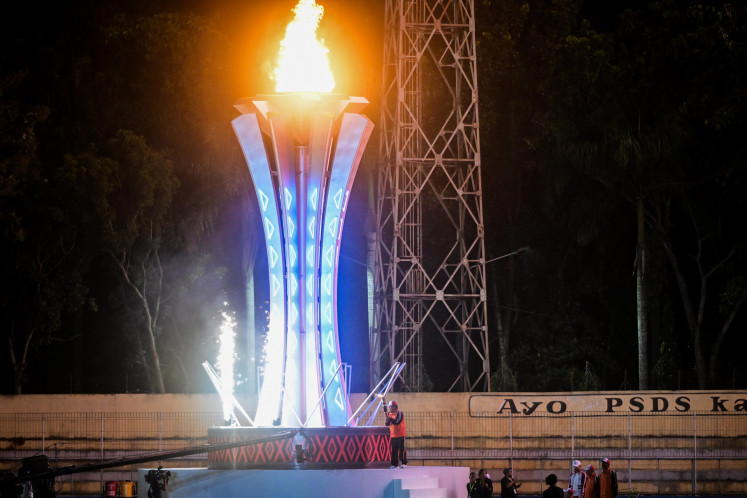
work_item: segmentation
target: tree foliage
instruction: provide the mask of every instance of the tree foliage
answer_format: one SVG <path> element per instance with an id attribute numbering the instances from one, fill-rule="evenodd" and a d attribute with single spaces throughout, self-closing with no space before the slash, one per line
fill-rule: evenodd
<path id="1" fill-rule="evenodd" d="M 247 177 L 230 134 L 231 101 L 235 97 L 224 72 L 233 53 L 229 41 L 206 18 L 182 12 L 158 13 L 155 5 L 139 5 L 125 14 L 108 7 L 86 9 L 60 6 L 60 23 L 40 26 L 38 30 L 17 27 L 2 34 L 11 42 L 3 53 L 0 134 L 2 152 L 3 252 L 8 278 L 4 281 L 2 294 L 8 327 L 3 333 L 16 374 L 15 390 L 20 392 L 32 359 L 61 362 L 46 345 L 61 338 L 71 340 L 63 346 L 75 356 L 96 354 L 115 355 L 124 388 L 161 392 L 198 384 L 194 378 L 212 345 L 204 329 L 226 300 L 220 281 L 226 272 L 221 261 L 228 257 L 215 230 L 230 198 L 240 192 Z M 72 366 L 73 375 L 83 376 L 82 367 Z M 166 364 L 158 351 L 166 347 Z M 52 366 L 38 364 L 38 373 Z M 112 389 L 93 385 L 81 389 Z"/>
<path id="2" fill-rule="evenodd" d="M 0 216 L 1 229 L 2 281 L 0 285 L 4 325 L 2 334 L 7 350 L 7 364 L 12 367 L 13 392 L 21 395 L 29 366 L 38 347 L 64 339 L 59 334 L 64 314 L 80 310 L 90 300 L 82 278 L 89 260 L 86 243 L 80 234 L 85 230 L 86 214 L 78 208 L 76 195 L 69 192 L 70 185 L 67 178 L 54 168 L 46 168 L 39 155 L 38 129 L 50 114 L 46 105 L 26 102 L 20 93 L 27 76 L 23 68 L 12 68 L 5 76 L 0 94 L 0 151 L 0 175 L 2 179 L 0 194 L 2 209 Z"/>
<path id="3" fill-rule="evenodd" d="M 724 362 L 735 372 L 739 367 L 719 351 L 725 336 L 737 340 L 733 326 L 743 302 L 744 231 L 739 225 L 744 205 L 722 181 L 726 177 L 742 186 L 745 172 L 744 148 L 734 137 L 744 126 L 744 8 L 721 2 L 655 2 L 639 9 L 619 10 L 617 20 L 584 17 L 589 10 L 583 2 L 483 2 L 485 16 L 480 35 L 482 81 L 489 81 L 489 93 L 481 89 L 481 107 L 488 115 L 482 130 L 500 141 L 485 151 L 489 189 L 502 197 L 494 232 L 503 234 L 498 245 L 503 252 L 529 244 L 543 254 L 543 264 L 531 250 L 510 263 L 512 268 L 493 270 L 498 280 L 496 318 L 492 325 L 504 350 L 510 334 L 522 336 L 522 343 L 499 356 L 509 358 L 520 388 L 575 388 L 586 360 L 597 369 L 608 388 L 628 385 L 627 371 L 635 371 L 631 338 L 635 328 L 634 281 L 625 275 L 634 264 L 636 203 L 644 201 L 647 229 L 655 236 L 647 238 L 646 274 L 654 277 L 646 294 L 651 302 L 652 336 L 646 345 L 653 355 L 657 379 L 664 383 L 689 384 L 692 371 L 698 388 L 726 386 Z M 725 292 L 730 296 L 729 305 L 718 307 Z M 620 247 L 628 247 L 628 258 L 620 258 Z M 594 304 L 580 306 L 588 297 Z"/>

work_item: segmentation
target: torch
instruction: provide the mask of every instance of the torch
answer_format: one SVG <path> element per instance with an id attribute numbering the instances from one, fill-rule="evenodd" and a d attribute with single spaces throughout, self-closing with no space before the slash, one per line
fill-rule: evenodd
<path id="1" fill-rule="evenodd" d="M 377 394 L 377 396 L 381 401 L 383 404 L 383 412 L 386 413 L 387 413 L 387 405 L 384 394 Z"/>
<path id="2" fill-rule="evenodd" d="M 243 114 L 232 122 L 251 174 L 259 203 L 266 246 L 269 275 L 270 320 L 266 338 L 264 373 L 255 422 L 266 427 L 279 418 L 283 426 L 344 426 L 350 418 L 350 407 L 342 374 L 337 321 L 337 285 L 340 242 L 348 199 L 360 160 L 373 128 L 371 121 L 359 113 L 368 103 L 366 99 L 331 93 L 334 83 L 327 59 L 327 50 L 316 38 L 315 31 L 324 10 L 312 0 L 300 0 L 294 10 L 295 18 L 287 27 L 285 39 L 281 43 L 278 67 L 275 71 L 276 94 L 238 100 L 235 107 Z"/>

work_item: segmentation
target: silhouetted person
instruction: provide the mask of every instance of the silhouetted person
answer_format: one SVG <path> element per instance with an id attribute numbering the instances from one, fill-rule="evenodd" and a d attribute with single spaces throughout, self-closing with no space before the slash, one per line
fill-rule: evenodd
<path id="1" fill-rule="evenodd" d="M 550 474 L 545 478 L 545 482 L 549 487 L 543 492 L 542 497 L 545 498 L 564 498 L 564 492 L 561 488 L 556 485 L 558 480 L 556 474 Z"/>

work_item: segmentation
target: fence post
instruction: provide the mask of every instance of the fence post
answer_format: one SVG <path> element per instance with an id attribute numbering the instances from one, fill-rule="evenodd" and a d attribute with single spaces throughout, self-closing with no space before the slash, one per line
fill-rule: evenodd
<path id="1" fill-rule="evenodd" d="M 657 459 L 657 494 L 661 494 L 661 459 Z"/>
<path id="2" fill-rule="evenodd" d="M 632 423 L 631 414 L 629 411 L 627 415 L 628 421 L 628 487 L 629 491 L 632 491 L 632 456 Z"/>
<path id="3" fill-rule="evenodd" d="M 159 435 L 159 452 L 162 451 L 162 443 L 163 431 L 162 427 L 163 419 L 163 413 L 159 411 L 158 415 L 159 419 L 159 431 L 158 429 Z M 159 466 L 162 464 L 161 460 L 159 460 Z"/>
<path id="4" fill-rule="evenodd" d="M 693 449 L 692 472 L 692 493 L 694 496 L 697 495 L 697 412 L 693 411 Z"/>
<path id="5" fill-rule="evenodd" d="M 450 430 L 451 436 L 451 449 L 453 453 L 454 447 L 454 415 L 453 411 L 451 412 L 450 413 L 450 422 L 451 426 Z"/>
<path id="6" fill-rule="evenodd" d="M 513 413 L 509 412 L 509 427 L 510 449 L 510 457 L 512 460 L 513 456 L 513 419 L 512 414 Z"/>
<path id="7" fill-rule="evenodd" d="M 103 412 L 101 412 L 100 417 L 100 437 L 101 449 L 101 453 L 100 457 L 103 462 L 104 458 L 104 416 L 105 416 Z"/>
<path id="8" fill-rule="evenodd" d="M 575 413 L 571 411 L 571 458 L 577 458 L 578 455 L 575 454 Z"/>
<path id="9" fill-rule="evenodd" d="M 104 459 L 104 414 L 102 411 L 100 414 L 100 433 L 101 453 L 100 458 L 103 463 Z M 104 492 L 104 487 L 103 468 L 100 472 L 100 489 Z"/>

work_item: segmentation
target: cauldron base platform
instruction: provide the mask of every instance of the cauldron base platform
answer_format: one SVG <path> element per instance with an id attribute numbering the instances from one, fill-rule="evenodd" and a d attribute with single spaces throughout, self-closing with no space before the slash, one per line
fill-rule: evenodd
<path id="1" fill-rule="evenodd" d="M 389 432 L 388 427 L 329 427 L 296 429 L 292 428 L 266 427 L 255 428 L 247 427 L 213 427 L 208 430 L 208 442 L 211 444 L 267 438 L 282 431 L 299 431 L 294 437 L 269 441 L 261 441 L 234 448 L 208 452 L 208 468 L 223 470 L 254 469 L 299 469 L 388 468 L 390 459 Z"/>

